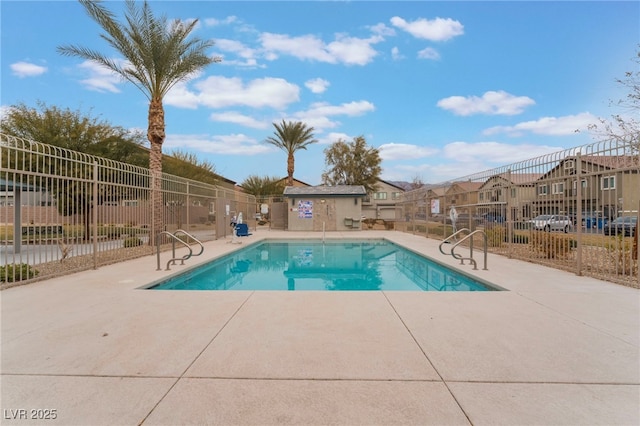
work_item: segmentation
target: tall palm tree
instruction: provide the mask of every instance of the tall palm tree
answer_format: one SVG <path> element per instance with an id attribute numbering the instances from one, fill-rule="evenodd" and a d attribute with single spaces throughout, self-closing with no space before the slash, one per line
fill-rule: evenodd
<path id="1" fill-rule="evenodd" d="M 287 186 L 293 186 L 294 161 L 294 153 L 302 149 L 306 150 L 308 145 L 318 142 L 314 137 L 313 133 L 314 129 L 301 122 L 283 121 L 279 124 L 273 123 L 275 128 L 274 137 L 269 137 L 264 141 L 285 151 L 288 155 L 287 162 Z"/>
<path id="2" fill-rule="evenodd" d="M 73 45 L 57 47 L 60 53 L 67 56 L 75 56 L 95 62 L 111 70 L 140 89 L 149 100 L 147 137 L 150 143 L 150 152 L 149 165 L 151 177 L 151 194 L 153 210 L 152 225 L 150 243 L 154 242 L 156 233 L 163 229 L 163 206 L 161 190 L 162 162 L 162 145 L 166 137 L 163 98 L 176 83 L 186 80 L 211 63 L 220 62 L 220 58 L 208 56 L 205 51 L 215 43 L 211 40 L 204 40 L 197 38 L 188 38 L 198 21 L 185 22 L 175 20 L 169 25 L 165 16 L 158 17 L 154 16 L 146 0 L 139 8 L 134 0 L 126 0 L 125 24 L 116 21 L 114 14 L 103 6 L 99 0 L 79 0 L 89 16 L 101 26 L 104 31 L 100 36 L 119 53 L 123 56 L 126 62 L 122 63 L 94 50 Z"/>

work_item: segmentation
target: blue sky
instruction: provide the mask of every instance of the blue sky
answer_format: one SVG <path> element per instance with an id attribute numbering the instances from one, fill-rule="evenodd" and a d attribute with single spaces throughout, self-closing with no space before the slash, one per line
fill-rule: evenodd
<path id="1" fill-rule="evenodd" d="M 173 90 L 165 99 L 166 129 L 165 154 L 180 148 L 214 164 L 218 173 L 239 183 L 250 175 L 286 177 L 286 154 L 263 142 L 273 134 L 273 122 L 296 119 L 314 127 L 318 143 L 296 154 L 294 177 L 310 184 L 320 184 L 325 164 L 323 151 L 333 142 L 363 135 L 370 146 L 381 149 L 383 179 L 409 181 L 417 177 L 430 184 L 595 141 L 586 126 L 620 112 L 609 104 L 626 96 L 626 90 L 614 81 L 638 66 L 633 60 L 640 42 L 640 2 L 517 2 L 318 1 L 274 2 L 154 1 L 150 2 L 155 14 L 185 20 L 200 19 L 195 35 L 217 42 L 209 52 L 224 59 Z M 85 111 L 114 125 L 147 131 L 147 99 L 136 87 L 81 59 L 60 56 L 57 46 L 74 44 L 97 49 L 115 58 L 119 57 L 99 36 L 101 29 L 88 17 L 79 3 L 70 1 L 0 1 L 1 24 L 1 80 L 0 105 L 5 108 L 20 102 L 35 107 L 38 100 L 52 106 Z M 124 2 L 109 1 L 105 5 L 122 17 Z"/>

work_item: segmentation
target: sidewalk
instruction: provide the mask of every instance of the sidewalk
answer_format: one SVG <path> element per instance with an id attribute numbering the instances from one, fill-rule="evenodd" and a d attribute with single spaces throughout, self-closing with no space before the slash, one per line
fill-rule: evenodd
<path id="1" fill-rule="evenodd" d="M 504 292 L 442 293 L 414 292 L 340 292 L 145 291 L 138 288 L 189 266 L 174 266 L 171 271 L 156 271 L 156 258 L 152 256 L 2 291 L 1 382 L 1 424 L 118 425 L 237 424 L 351 424 L 374 425 L 399 424 L 567 424 L 640 425 L 640 291 L 630 288 L 489 254 L 489 272 L 462 266 L 462 270 L 509 290 Z M 386 238 L 454 267 L 460 263 L 439 254 L 436 241 L 394 231 L 371 231 L 359 233 L 327 233 L 327 237 Z M 260 230 L 232 245 L 229 239 L 206 243 L 203 262 L 262 238 L 310 237 L 300 233 Z M 33 416 L 56 416 L 46 422 Z"/>

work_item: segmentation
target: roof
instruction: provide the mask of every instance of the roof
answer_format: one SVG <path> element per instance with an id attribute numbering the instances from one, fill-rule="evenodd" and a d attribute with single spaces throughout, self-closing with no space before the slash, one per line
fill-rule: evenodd
<path id="1" fill-rule="evenodd" d="M 294 183 L 294 187 L 296 182 L 300 184 L 300 185 L 297 186 L 312 186 L 312 185 L 295 178 L 293 178 Z M 288 178 L 287 175 L 279 180 L 279 182 L 282 182 L 286 184 L 286 182 Z"/>
<path id="2" fill-rule="evenodd" d="M 445 192 L 449 192 L 452 188 L 456 186 L 460 188 L 464 191 L 477 191 L 483 184 L 484 186 L 484 182 L 464 181 L 459 181 L 455 182 L 452 182 L 450 188 Z"/>
<path id="3" fill-rule="evenodd" d="M 406 188 L 400 184 L 404 183 L 403 182 L 393 181 L 387 181 L 380 179 L 378 179 L 378 181 L 393 187 L 399 189 L 403 191 L 406 191 Z M 405 184 L 409 185 L 411 184 L 407 183 Z"/>
<path id="4" fill-rule="evenodd" d="M 283 196 L 287 197 L 300 196 L 317 197 L 340 196 L 366 196 L 366 191 L 363 185 L 337 185 L 335 186 L 322 186 L 300 187 L 289 186 L 285 188 Z"/>

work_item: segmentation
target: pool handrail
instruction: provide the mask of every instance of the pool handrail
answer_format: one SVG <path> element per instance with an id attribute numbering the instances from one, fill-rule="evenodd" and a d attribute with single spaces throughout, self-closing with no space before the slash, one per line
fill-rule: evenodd
<path id="1" fill-rule="evenodd" d="M 178 233 L 182 233 L 190 238 L 200 246 L 200 250 L 198 254 L 193 254 L 193 256 L 198 256 L 202 254 L 204 250 L 204 247 L 201 241 L 200 241 L 194 236 L 186 231 L 182 229 L 179 229 L 173 232 L 174 236 L 177 236 Z"/>
<path id="2" fill-rule="evenodd" d="M 172 258 L 167 262 L 166 271 L 170 270 L 170 265 L 171 263 L 175 264 L 177 260 L 181 260 L 181 265 L 184 265 L 184 261 L 187 260 L 193 256 L 193 251 L 190 245 L 176 235 L 179 231 L 180 232 L 191 238 L 199 244 L 201 248 L 200 252 L 196 255 L 201 255 L 204 249 L 202 243 L 190 234 L 183 230 L 180 229 L 172 233 L 168 231 L 163 231 L 157 234 L 156 238 L 157 258 L 157 270 L 161 270 L 160 263 L 160 245 L 161 235 L 167 235 L 172 238 Z M 175 242 L 177 241 L 184 245 L 189 251 L 189 253 L 179 258 L 176 257 L 175 250 Z"/>
<path id="3" fill-rule="evenodd" d="M 473 264 L 474 270 L 477 270 L 477 263 L 473 256 L 473 235 L 479 233 L 483 235 L 483 239 L 484 265 L 483 270 L 488 270 L 487 265 L 488 242 L 486 233 L 482 230 L 476 230 L 471 232 L 468 228 L 462 228 L 443 240 L 439 245 L 439 249 L 442 254 L 446 255 L 450 254 L 454 258 L 461 261 L 461 264 L 464 264 L 464 260 L 468 260 Z M 469 257 L 464 257 L 454 252 L 456 247 L 466 240 L 471 238 L 470 245 L 470 252 Z M 455 238 L 457 241 L 451 246 L 450 253 L 446 253 L 442 248 L 445 243 L 450 243 L 450 240 Z M 464 232 L 470 232 L 458 241 L 456 237 Z"/>
<path id="4" fill-rule="evenodd" d="M 461 229 L 457 231 L 448 237 L 446 238 L 440 243 L 439 248 L 440 252 L 444 255 L 446 255 L 449 253 L 445 253 L 442 248 L 443 244 L 448 243 L 450 243 L 450 239 L 457 238 L 458 234 L 460 234 L 463 232 L 469 232 L 471 231 L 467 228 L 461 228 Z"/>

